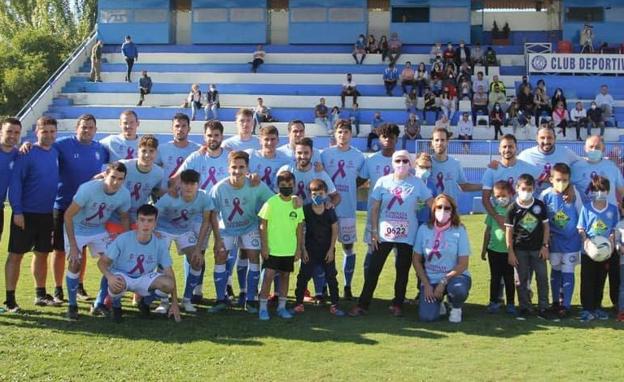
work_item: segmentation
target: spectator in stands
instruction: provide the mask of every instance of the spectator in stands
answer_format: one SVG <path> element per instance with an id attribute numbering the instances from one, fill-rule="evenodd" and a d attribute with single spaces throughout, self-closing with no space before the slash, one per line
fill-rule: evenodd
<path id="1" fill-rule="evenodd" d="M 608 43 L 607 42 L 603 42 L 599 47 L 598 52 L 600 54 L 604 54 L 613 53 L 609 47 Z"/>
<path id="2" fill-rule="evenodd" d="M 254 52 L 252 57 L 252 61 L 249 63 L 252 65 L 251 70 L 254 73 L 256 73 L 260 65 L 262 65 L 264 62 L 265 57 L 266 53 L 263 47 L 263 45 L 259 44 Z"/>
<path id="3" fill-rule="evenodd" d="M 465 79 L 472 83 L 472 70 L 468 63 L 465 62 L 461 64 L 457 77 L 457 83 L 461 82 Z M 488 87 L 484 87 L 485 90 Z"/>
<path id="4" fill-rule="evenodd" d="M 142 70 L 142 75 L 140 79 L 139 80 L 139 88 L 140 96 L 139 101 L 136 106 L 142 106 L 143 103 L 146 95 L 151 93 L 152 85 L 152 81 L 148 74 L 146 70 Z"/>
<path id="5" fill-rule="evenodd" d="M 360 34 L 357 40 L 354 45 L 354 50 L 352 54 L 356 64 L 362 64 L 364 59 L 366 56 L 366 49 L 367 45 L 366 38 L 364 34 Z M 357 54 L 361 55 L 361 58 L 359 62 L 358 62 Z"/>
<path id="6" fill-rule="evenodd" d="M 341 108 L 344 109 L 345 107 L 345 99 L 348 95 L 352 97 L 352 102 L 355 103 L 357 102 L 357 97 L 360 96 L 356 83 L 352 79 L 352 74 L 349 72 L 346 76 L 347 80 L 342 86 L 341 99 Z"/>
<path id="7" fill-rule="evenodd" d="M 456 68 L 453 62 L 449 62 L 444 68 L 444 77 L 443 81 L 450 79 L 450 80 L 454 81 L 456 74 L 457 73 Z"/>
<path id="8" fill-rule="evenodd" d="M 91 69 L 89 78 L 91 82 L 101 82 L 101 67 L 102 49 L 103 45 L 102 40 L 98 39 L 92 48 L 90 57 L 91 59 Z"/>
<path id="9" fill-rule="evenodd" d="M 202 101 L 202 94 L 200 88 L 198 84 L 192 84 L 191 90 L 187 97 L 187 103 L 191 108 L 191 120 L 194 121 L 196 116 L 197 111 L 202 108 L 201 99 Z"/>
<path id="10" fill-rule="evenodd" d="M 602 109 L 598 107 L 597 103 L 595 101 L 591 103 L 590 109 L 587 113 L 588 120 L 587 129 L 587 136 L 591 136 L 591 129 L 596 127 L 600 128 L 600 136 L 604 136 L 604 132 L 605 126 L 602 114 L 603 114 Z"/>
<path id="11" fill-rule="evenodd" d="M 416 86 L 418 89 L 418 95 L 422 97 L 424 89 L 428 84 L 429 75 L 428 73 L 424 62 L 421 62 L 418 66 L 417 71 L 416 69 L 415 77 L 414 81 Z"/>
<path id="12" fill-rule="evenodd" d="M 620 146 L 621 145 L 615 144 L 612 149 L 607 155 L 610 160 L 616 164 L 621 173 L 624 173 L 624 154 L 623 156 Z"/>
<path id="13" fill-rule="evenodd" d="M 438 118 L 439 109 L 436 103 L 436 95 L 432 92 L 430 88 L 426 88 L 424 98 L 423 120 L 427 120 L 426 116 L 426 112 L 435 112 L 435 120 L 439 119 Z"/>
<path id="14" fill-rule="evenodd" d="M 488 89 L 489 93 L 493 91 L 495 86 L 498 85 L 504 92 L 506 88 L 506 87 L 503 81 L 499 79 L 499 75 L 495 75 L 492 77 L 492 81 L 489 85 L 489 89 L 487 88 L 483 88 L 485 89 L 483 90 Z"/>
<path id="15" fill-rule="evenodd" d="M 401 81 L 401 85 L 403 92 L 404 95 L 408 93 L 407 86 L 410 86 L 413 90 L 414 86 L 415 72 L 411 65 L 411 61 L 407 61 L 401 73 L 400 77 Z"/>
<path id="16" fill-rule="evenodd" d="M 445 87 L 441 95 L 440 100 L 440 108 L 443 114 L 447 116 L 449 120 L 452 120 L 454 116 L 457 109 L 457 96 L 450 93 L 449 87 Z"/>
<path id="17" fill-rule="evenodd" d="M 382 62 L 385 62 L 385 60 L 388 55 L 388 49 L 389 51 L 387 37 L 383 34 L 380 38 L 378 45 L 378 52 L 381 54 Z"/>
<path id="18" fill-rule="evenodd" d="M 498 84 L 493 87 L 493 91 L 489 94 L 488 98 L 489 102 L 489 105 L 493 105 L 498 104 L 502 109 L 506 109 L 507 99 L 504 89 L 505 88 L 501 88 Z"/>
<path id="19" fill-rule="evenodd" d="M 575 127 L 576 133 L 576 137 L 577 141 L 582 141 L 580 130 L 586 128 L 588 123 L 587 114 L 586 110 L 585 110 L 581 101 L 577 101 L 574 109 L 570 113 L 570 124 Z"/>
<path id="20" fill-rule="evenodd" d="M 375 111 L 373 120 L 371 122 L 371 130 L 368 136 L 367 141 L 367 149 L 369 152 L 373 151 L 372 148 L 372 143 L 374 139 L 378 139 L 379 137 L 379 127 L 385 122 L 382 117 L 380 112 L 376 112 Z"/>
<path id="21" fill-rule="evenodd" d="M 526 133 L 527 129 L 523 129 L 528 122 L 525 112 L 520 109 L 520 105 L 517 99 L 515 97 L 511 102 L 507 110 L 507 113 L 505 123 L 506 126 L 511 125 L 513 130 L 513 134 L 517 137 L 518 129 L 523 127 L 522 131 Z"/>
<path id="22" fill-rule="evenodd" d="M 488 97 L 483 88 L 479 87 L 473 97 L 472 102 L 472 106 L 473 124 L 476 124 L 476 118 L 478 113 L 485 115 L 489 115 L 488 104 Z"/>
<path id="23" fill-rule="evenodd" d="M 374 54 L 378 52 L 378 48 L 376 40 L 373 34 L 371 34 L 368 36 L 366 49 L 367 53 Z"/>
<path id="24" fill-rule="evenodd" d="M 447 130 L 448 131 L 450 131 L 450 121 L 447 116 L 446 117 L 443 113 L 440 118 L 435 122 L 434 129 L 443 128 Z"/>
<path id="25" fill-rule="evenodd" d="M 461 119 L 459 120 L 457 125 L 458 129 L 458 140 L 468 141 L 473 139 L 472 134 L 473 136 L 473 132 L 474 126 L 472 120 L 471 120 L 468 112 L 464 112 Z M 465 153 L 468 153 L 469 149 L 469 145 L 466 141 L 462 145 Z"/>
<path id="26" fill-rule="evenodd" d="M 542 79 L 541 79 L 537 81 L 537 83 L 536 87 L 541 89 L 545 96 L 548 97 L 548 94 L 546 85 L 544 80 Z"/>
<path id="27" fill-rule="evenodd" d="M 325 98 L 320 98 L 319 103 L 315 107 L 314 112 L 315 118 L 314 122 L 318 125 L 324 127 L 329 133 L 330 129 L 330 122 L 328 117 L 329 113 L 329 109 L 326 105 L 326 101 Z"/>
<path id="28" fill-rule="evenodd" d="M 551 99 L 551 108 L 554 109 L 560 101 L 561 102 L 562 102 L 565 109 L 567 109 L 567 105 L 566 98 L 561 88 L 557 88 L 554 93 Z"/>
<path id="29" fill-rule="evenodd" d="M 484 56 L 484 61 L 486 72 L 486 74 L 489 74 L 489 67 L 494 66 L 498 66 L 498 62 L 497 58 L 496 53 L 492 47 L 488 47 Z"/>
<path id="30" fill-rule="evenodd" d="M 257 101 L 257 105 L 254 107 L 253 112 L 254 125 L 253 129 L 252 134 L 256 135 L 256 127 L 259 127 L 261 123 L 268 122 L 277 122 L 272 116 L 270 107 L 265 105 L 262 98 L 258 96 Z"/>
<path id="31" fill-rule="evenodd" d="M 501 106 L 498 102 L 494 103 L 494 104 L 489 116 L 489 121 L 490 125 L 494 126 L 494 140 L 498 140 L 499 134 L 502 136 L 503 135 L 502 128 L 501 128 L 504 122 L 505 115 Z"/>
<path id="32" fill-rule="evenodd" d="M 468 79 L 464 79 L 459 85 L 459 99 L 464 100 L 471 100 L 473 95 L 472 87 L 470 81 L 469 83 Z"/>
<path id="33" fill-rule="evenodd" d="M 388 56 L 391 61 L 395 63 L 396 63 L 399 57 L 400 57 L 401 51 L 402 43 L 398 36 L 398 32 L 392 32 L 391 36 L 388 42 Z"/>
<path id="34" fill-rule="evenodd" d="M 570 119 L 569 114 L 567 110 L 564 106 L 563 102 L 559 101 L 555 107 L 552 112 L 552 116 L 553 126 L 560 129 L 559 133 L 566 137 L 566 129 L 568 125 Z"/>
<path id="35" fill-rule="evenodd" d="M 442 68 L 442 64 L 438 62 L 437 62 L 433 64 L 433 67 L 430 74 L 430 86 L 433 90 L 436 93 L 442 90 L 442 82 L 444 78 L 444 73 Z"/>
<path id="36" fill-rule="evenodd" d="M 517 99 L 518 103 L 519 110 L 524 114 L 526 118 L 530 118 L 534 113 L 535 109 L 534 98 L 530 88 L 531 87 L 525 86 L 520 94 Z"/>
<path id="37" fill-rule="evenodd" d="M 480 85 L 483 89 L 490 89 L 488 81 L 484 76 L 484 73 L 480 70 L 477 74 L 476 79 L 473 80 L 472 85 L 472 89 L 475 93 L 477 89 Z"/>
<path id="38" fill-rule="evenodd" d="M 398 80 L 399 76 L 398 70 L 393 62 L 390 62 L 387 68 L 384 69 L 383 78 L 387 96 L 393 96 L 392 92 L 396 85 Z"/>
<path id="39" fill-rule="evenodd" d="M 593 25 L 585 24 L 580 34 L 580 43 L 581 47 L 580 54 L 587 53 L 594 53 L 593 44 L 593 40 L 594 36 L 593 31 Z"/>
<path id="40" fill-rule="evenodd" d="M 469 47 L 464 44 L 466 43 L 462 40 L 461 39 L 459 45 L 456 49 L 454 55 L 454 60 L 455 62 L 458 67 L 464 63 L 467 63 L 470 67 L 471 63 L 471 51 Z"/>
<path id="41" fill-rule="evenodd" d="M 416 111 L 418 106 L 418 94 L 416 88 L 412 88 L 410 92 L 404 96 L 406 109 L 408 113 Z"/>
<path id="42" fill-rule="evenodd" d="M 615 105 L 615 101 L 608 91 L 608 87 L 605 83 L 600 88 L 600 92 L 596 96 L 594 101 L 598 107 L 602 110 L 602 114 L 603 122 L 607 122 L 611 117 L 613 113 L 613 109 Z"/>
<path id="43" fill-rule="evenodd" d="M 435 62 L 442 62 L 443 52 L 440 42 L 436 42 L 433 46 L 430 52 L 430 63 L 432 64 Z"/>
<path id="44" fill-rule="evenodd" d="M 447 65 L 452 62 L 454 61 L 455 55 L 455 51 L 451 42 L 448 42 L 446 48 L 443 53 L 443 60 L 445 65 Z"/>
<path id="45" fill-rule="evenodd" d="M 536 124 L 540 124 L 540 120 L 543 114 L 551 116 L 551 110 L 550 103 L 547 97 L 544 93 L 543 88 L 537 87 L 535 91 L 534 97 L 535 111 Z"/>
<path id="46" fill-rule="evenodd" d="M 348 115 L 349 120 L 351 121 L 351 125 L 355 128 L 356 134 L 355 132 L 355 136 L 358 136 L 360 132 L 360 113 L 359 106 L 357 103 L 353 103 L 352 108 L 349 112 Z"/>
<path id="47" fill-rule="evenodd" d="M 522 76 L 522 80 L 516 91 L 516 96 L 519 96 L 522 92 L 525 87 L 527 87 L 529 88 L 529 92 L 532 92 L 532 86 L 528 80 L 528 76 L 524 75 Z"/>
<path id="48" fill-rule="evenodd" d="M 329 115 L 330 127 L 332 135 L 334 131 L 337 123 L 341 118 L 340 113 L 341 115 L 341 111 L 338 106 L 334 106 L 331 110 Z"/>
<path id="49" fill-rule="evenodd" d="M 205 117 L 206 121 L 210 119 L 219 120 L 218 112 L 219 107 L 220 109 L 219 93 L 216 88 L 216 84 L 211 84 L 207 93 L 206 94 Z"/>
<path id="50" fill-rule="evenodd" d="M 421 132 L 421 123 L 416 113 L 410 113 L 408 118 L 405 123 L 404 130 L 404 134 L 402 138 L 402 147 L 405 151 L 406 147 L 407 140 L 413 140 L 422 139 Z"/>
<path id="51" fill-rule="evenodd" d="M 136 46 L 132 41 L 130 35 L 127 35 L 124 42 L 121 47 L 121 51 L 127 66 L 127 70 L 125 78 L 125 81 L 131 82 L 131 74 L 134 62 L 138 60 L 138 50 Z"/>
<path id="52" fill-rule="evenodd" d="M 473 67 L 477 65 L 480 65 L 484 63 L 483 50 L 482 52 L 481 44 L 477 41 L 471 50 L 470 56 L 471 62 Z"/>

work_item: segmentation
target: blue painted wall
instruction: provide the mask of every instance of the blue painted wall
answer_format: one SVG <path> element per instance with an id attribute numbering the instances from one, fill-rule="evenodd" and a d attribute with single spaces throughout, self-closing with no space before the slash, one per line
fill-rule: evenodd
<path id="1" fill-rule="evenodd" d="M 470 43 L 471 37 L 470 8 L 471 6 L 470 0 L 391 0 L 390 4 L 392 8 L 399 7 L 430 7 L 430 23 L 399 23 L 391 22 L 390 28 L 391 32 L 397 32 L 403 43 L 418 44 L 430 44 L 436 41 L 444 42 L 451 41 L 457 43 L 460 39 Z M 461 19 L 456 19 L 452 21 L 444 21 L 443 16 L 448 13 L 443 9 L 459 9 L 461 8 L 465 9 L 465 15 L 462 15 Z"/>
<path id="2" fill-rule="evenodd" d="M 134 42 L 138 44 L 166 44 L 170 42 L 172 24 L 170 2 L 169 0 L 143 0 L 139 1 L 127 0 L 98 0 L 98 21 L 97 25 L 98 35 L 106 44 L 121 44 L 126 35 L 131 35 Z"/>
<path id="3" fill-rule="evenodd" d="M 265 44 L 267 40 L 267 0 L 192 0 L 193 15 L 192 32 L 192 44 Z M 253 20 L 239 17 L 246 12 L 254 15 Z"/>
<path id="4" fill-rule="evenodd" d="M 336 44 L 353 43 L 357 40 L 358 34 L 367 34 L 367 0 L 289 0 L 289 44 Z M 346 21 L 340 19 L 340 15 L 346 13 L 355 16 Z M 315 15 L 314 20 L 309 20 L 305 17 Z"/>
<path id="5" fill-rule="evenodd" d="M 604 22 L 600 22 L 592 21 L 591 23 L 594 27 L 594 46 L 596 47 L 603 42 L 619 45 L 624 42 L 624 1 L 602 0 L 595 0 L 590 2 L 583 0 L 564 0 L 562 9 L 563 15 L 563 39 L 572 41 L 575 45 L 580 43 L 580 33 L 584 27 L 584 22 L 578 22 L 568 21 L 566 15 L 566 8 L 571 7 L 605 7 L 605 18 Z M 580 48 L 576 46 L 574 50 L 578 52 Z"/>

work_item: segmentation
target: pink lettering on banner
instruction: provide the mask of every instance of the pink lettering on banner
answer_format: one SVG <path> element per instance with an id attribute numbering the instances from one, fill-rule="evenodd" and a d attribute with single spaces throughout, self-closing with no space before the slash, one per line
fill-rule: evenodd
<path id="1" fill-rule="evenodd" d="M 98 207 L 98 211 L 94 214 L 86 218 L 85 221 L 89 222 L 97 217 L 99 219 L 103 219 L 104 215 L 104 211 L 106 210 L 106 203 L 101 203 Z"/>
<path id="2" fill-rule="evenodd" d="M 228 221 L 232 221 L 237 213 L 242 216 L 243 215 L 243 211 L 241 207 L 240 206 L 241 203 L 239 198 L 234 198 L 233 201 L 233 208 L 229 216 L 228 217 Z"/>
<path id="3" fill-rule="evenodd" d="M 215 185 L 217 183 L 216 176 L 216 168 L 214 167 L 210 167 L 208 171 L 208 176 L 206 180 L 204 182 L 201 187 L 201 189 L 205 189 L 207 187 L 208 183 L 212 183 L 212 185 Z"/>
<path id="4" fill-rule="evenodd" d="M 396 201 L 399 205 L 402 205 L 404 201 L 403 202 L 402 195 L 402 188 L 400 187 L 396 187 L 396 188 L 392 190 L 393 197 L 388 204 L 387 209 L 390 210 Z"/>
<path id="5" fill-rule="evenodd" d="M 144 272 L 144 268 L 143 264 L 145 259 L 145 255 L 142 254 L 138 256 L 136 260 L 136 264 L 134 268 L 128 272 L 131 274 L 137 271 L 140 273 L 138 274 L 143 274 Z"/>
<path id="6" fill-rule="evenodd" d="M 134 183 L 133 190 L 131 193 L 131 197 L 133 197 L 135 201 L 136 200 L 139 200 L 140 196 L 140 192 L 142 187 L 142 185 L 140 182 L 135 184 Z"/>
<path id="7" fill-rule="evenodd" d="M 338 169 L 337 170 L 332 177 L 332 181 L 336 182 L 335 181 L 336 177 L 339 175 L 343 178 L 347 177 L 346 176 L 345 167 L 345 161 L 343 160 L 339 160 L 337 164 L 338 165 Z"/>

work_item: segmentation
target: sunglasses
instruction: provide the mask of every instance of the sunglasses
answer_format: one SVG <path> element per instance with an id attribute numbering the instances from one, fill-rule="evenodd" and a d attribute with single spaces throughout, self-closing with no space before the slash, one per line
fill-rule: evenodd
<path id="1" fill-rule="evenodd" d="M 451 211 L 452 209 L 453 208 L 449 206 L 445 206 L 439 205 L 435 207 L 435 209 L 440 210 Z"/>
<path id="2" fill-rule="evenodd" d="M 395 162 L 393 163 L 402 163 L 406 164 L 410 162 L 409 159 L 398 159 L 393 161 Z"/>

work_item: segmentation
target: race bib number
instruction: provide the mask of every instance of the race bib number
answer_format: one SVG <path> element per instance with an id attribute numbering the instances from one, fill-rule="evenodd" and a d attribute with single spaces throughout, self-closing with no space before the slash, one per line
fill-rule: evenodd
<path id="1" fill-rule="evenodd" d="M 404 220 L 390 220 L 388 221 L 384 221 L 380 223 L 380 233 L 385 241 L 393 241 L 402 240 L 407 238 L 408 228 L 408 222 Z"/>

